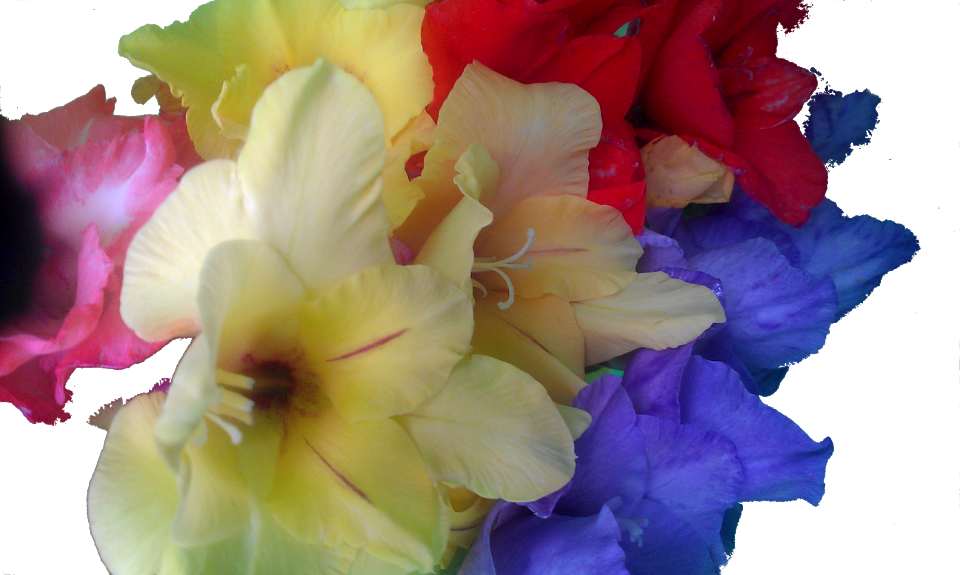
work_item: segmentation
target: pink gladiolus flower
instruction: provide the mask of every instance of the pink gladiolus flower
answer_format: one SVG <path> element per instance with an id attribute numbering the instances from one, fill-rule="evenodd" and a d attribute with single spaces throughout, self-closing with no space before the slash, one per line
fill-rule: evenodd
<path id="1" fill-rule="evenodd" d="M 0 401 L 12 403 L 31 421 L 52 424 L 70 418 L 63 408 L 71 393 L 64 385 L 75 367 L 125 368 L 146 359 L 164 344 L 141 341 L 119 318 L 119 297 L 125 253 L 134 235 L 173 189 L 184 170 L 177 161 L 192 165 L 196 156 L 187 138 L 182 116 L 172 115 L 137 117 L 113 116 L 115 99 L 106 99 L 104 87 L 98 86 L 84 96 L 64 106 L 36 116 L 28 115 L 8 125 L 10 160 L 16 174 L 36 192 L 43 224 L 46 255 L 36 279 L 33 305 L 20 318 L 0 331 Z"/>

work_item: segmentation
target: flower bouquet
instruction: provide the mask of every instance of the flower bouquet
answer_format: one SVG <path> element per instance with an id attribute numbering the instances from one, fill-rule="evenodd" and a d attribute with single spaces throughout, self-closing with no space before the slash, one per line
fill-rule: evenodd
<path id="1" fill-rule="evenodd" d="M 127 382 L 138 389 L 98 411 L 89 422 L 108 432 L 87 493 L 90 533 L 107 571 L 122 574 L 536 574 L 717 573 L 731 555 L 744 502 L 821 500 L 832 441 L 815 439 L 766 402 L 795 364 L 822 348 L 831 325 L 864 301 L 886 273 L 913 258 L 917 239 L 899 223 L 844 215 L 826 195 L 828 167 L 841 163 L 876 127 L 878 98 L 869 92 L 817 92 L 818 75 L 777 56 L 779 36 L 796 28 L 808 14 L 798 1 L 472 0 L 214 0 L 169 26 L 143 25 L 119 39 L 119 54 L 146 74 L 131 85 L 136 103 L 156 102 L 158 114 L 118 117 L 102 86 L 50 111 L 3 123 L 13 177 L 35 197 L 45 245 L 30 306 L 4 328 L 0 345 L 0 397 L 34 424 L 65 421 L 68 401 L 86 390 L 66 385 L 78 367 L 126 368 L 146 360 L 175 338 L 191 340 L 168 380 Z M 810 101 L 803 127 L 794 119 Z"/>

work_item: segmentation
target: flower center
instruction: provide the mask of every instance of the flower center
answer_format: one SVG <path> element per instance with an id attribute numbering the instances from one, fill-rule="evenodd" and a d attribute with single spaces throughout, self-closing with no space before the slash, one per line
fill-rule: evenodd
<path id="1" fill-rule="evenodd" d="M 522 269 L 531 270 L 535 262 L 533 258 L 529 257 L 523 262 L 517 263 L 531 248 L 536 239 L 533 228 L 527 228 L 527 241 L 517 253 L 505 259 L 496 261 L 492 258 L 476 258 L 471 271 L 474 274 L 488 272 L 495 272 L 503 279 L 507 286 L 508 292 L 508 299 L 503 302 L 498 302 L 498 307 L 503 310 L 508 309 L 515 301 L 515 289 L 513 283 L 503 269 Z M 474 286 L 482 291 L 485 298 L 487 294 L 487 288 L 477 280 L 472 280 Z"/>

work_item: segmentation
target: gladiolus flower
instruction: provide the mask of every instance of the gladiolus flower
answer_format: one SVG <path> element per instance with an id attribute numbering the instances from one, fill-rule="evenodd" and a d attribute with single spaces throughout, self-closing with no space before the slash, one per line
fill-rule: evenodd
<path id="1" fill-rule="evenodd" d="M 444 553 L 454 510 L 448 486 L 462 486 L 483 497 L 523 501 L 543 496 L 565 484 L 573 474 L 573 441 L 567 425 L 541 386 L 530 376 L 502 361 L 468 353 L 473 324 L 469 297 L 426 265 L 396 266 L 388 239 L 389 222 L 380 195 L 385 146 L 383 118 L 374 97 L 356 78 L 321 60 L 312 67 L 290 71 L 268 87 L 252 113 L 249 140 L 237 160 L 210 161 L 191 171 L 135 239 L 130 250 L 122 304 L 123 317 L 145 339 L 196 335 L 175 372 L 168 395 L 148 394 L 122 408 L 112 425 L 89 491 L 90 526 L 102 558 L 112 573 L 291 573 L 429 572 Z M 585 428 L 583 412 L 568 410 L 578 427 Z"/>
<path id="2" fill-rule="evenodd" d="M 55 423 L 70 417 L 62 410 L 70 395 L 65 383 L 75 368 L 92 366 L 119 369 L 141 362 L 162 346 L 162 339 L 150 344 L 140 339 L 120 320 L 118 297 L 126 250 L 134 234 L 172 190 L 183 170 L 177 165 L 176 118 L 113 116 L 114 99 L 106 99 L 103 87 L 99 85 L 84 96 L 60 108 L 9 123 L 9 143 L 14 171 L 37 193 L 47 252 L 37 277 L 32 309 L 0 333 L 0 401 L 14 403 L 31 422 Z"/>

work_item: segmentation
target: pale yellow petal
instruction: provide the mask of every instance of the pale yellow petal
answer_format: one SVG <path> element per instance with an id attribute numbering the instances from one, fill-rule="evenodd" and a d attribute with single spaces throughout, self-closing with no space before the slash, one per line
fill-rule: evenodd
<path id="1" fill-rule="evenodd" d="M 437 140 L 424 157 L 424 165 L 421 175 L 411 182 L 422 190 L 423 196 L 404 222 L 393 232 L 395 237 L 411 248 L 414 253 L 419 252 L 429 236 L 462 199 L 463 193 L 454 182 L 454 178 L 459 176 L 455 167 L 466 146 L 461 148 L 450 140 Z"/>
<path id="2" fill-rule="evenodd" d="M 577 196 L 529 197 L 481 232 L 476 243 L 476 256 L 501 260 L 518 252 L 527 240 L 527 230 L 532 228 L 536 240 L 518 263 L 533 260 L 530 269 L 504 269 L 513 282 L 518 297 L 532 299 L 550 292 L 568 301 L 581 301 L 615 294 L 631 283 L 636 275 L 634 270 L 642 249 L 620 212 L 611 207 L 599 205 Z M 487 272 L 480 280 L 499 289 L 506 289 L 506 285 L 498 275 Z"/>
<path id="3" fill-rule="evenodd" d="M 170 87 L 172 94 L 180 99 L 187 110 L 187 128 L 200 156 L 207 159 L 234 158 L 244 142 L 222 136 L 211 110 L 225 84 L 236 75 L 237 65 L 246 64 L 264 87 L 283 72 L 285 65 L 285 42 L 279 28 L 272 3 L 262 0 L 239 2 L 232 0 L 215 0 L 197 7 L 186 22 L 175 21 L 163 29 L 155 24 L 147 24 L 120 38 L 120 54 L 135 66 L 153 73 Z"/>
<path id="4" fill-rule="evenodd" d="M 454 182 L 464 194 L 486 206 L 492 204 L 498 193 L 500 177 L 500 170 L 498 164 L 492 158 L 489 152 L 481 143 L 471 143 L 457 161 L 454 167 L 458 175 L 454 178 Z"/>
<path id="5" fill-rule="evenodd" d="M 434 0 L 337 0 L 341 5 L 348 9 L 359 9 L 386 8 L 398 4 L 408 4 L 416 6 L 424 7 Z"/>
<path id="6" fill-rule="evenodd" d="M 429 571 L 440 556 L 446 541 L 449 517 L 441 503 L 440 497 L 414 443 L 400 426 L 391 419 L 365 420 L 352 423 L 340 417 L 334 409 L 328 407 L 321 410 L 312 418 L 292 418 L 288 421 L 273 488 L 268 503 L 279 523 L 303 541 L 363 547 L 376 557 L 412 570 Z"/>
<path id="7" fill-rule="evenodd" d="M 360 79 L 373 95 L 383 112 L 387 140 L 392 139 L 410 120 L 421 113 L 433 97 L 432 69 L 421 46 L 420 29 L 424 14 L 423 7 L 403 3 L 381 10 L 345 10 L 334 0 L 314 0 L 308 3 L 297 0 L 281 0 L 275 4 L 293 56 L 290 68 L 311 65 L 315 59 L 322 57 Z"/>
<path id="8" fill-rule="evenodd" d="M 246 64 L 242 64 L 237 67 L 235 75 L 229 81 L 225 82 L 216 102 L 211 106 L 211 112 L 215 120 L 221 129 L 221 134 L 228 139 L 246 140 L 248 134 L 250 117 L 255 104 L 262 94 L 265 86 L 254 77 L 250 67 Z"/>
<path id="9" fill-rule="evenodd" d="M 429 468 L 436 478 L 457 485 L 461 485 L 483 497 L 513 501 L 532 501 L 549 494 L 564 486 L 573 475 L 575 457 L 572 438 L 565 423 L 542 386 L 526 373 L 509 364 L 487 356 L 473 355 L 459 363 L 446 385 L 438 394 L 409 414 L 396 418 L 417 444 Z"/>
<path id="10" fill-rule="evenodd" d="M 468 65 L 450 93 L 439 114 L 436 138 L 452 140 L 463 150 L 472 143 L 482 144 L 500 167 L 500 191 L 489 206 L 498 218 L 523 199 L 536 196 L 573 194 L 585 197 L 588 184 L 588 152 L 598 143 L 602 126 L 599 106 L 594 98 L 575 85 L 558 83 L 524 85 L 502 76 L 475 62 Z"/>
<path id="11" fill-rule="evenodd" d="M 159 571 L 162 557 L 171 545 L 169 532 L 179 501 L 175 475 L 165 464 L 153 440 L 152 429 L 162 407 L 164 393 L 154 393 L 136 397 L 120 410 L 114 419 L 90 483 L 87 500 L 91 533 L 101 558 L 110 572 L 116 575 L 153 575 Z"/>
<path id="12" fill-rule="evenodd" d="M 463 488 L 449 488 L 448 492 L 450 503 L 452 509 L 450 531 L 447 548 L 440 560 L 440 565 L 447 567 L 456 554 L 459 548 L 469 549 L 480 532 L 487 515 L 497 500 L 483 498 Z"/>
<path id="13" fill-rule="evenodd" d="M 675 347 L 690 342 L 713 324 L 725 322 L 725 312 L 711 289 L 671 278 L 663 272 L 639 274 L 634 282 L 620 293 L 604 298 L 573 304 L 577 321 L 583 331 L 586 343 L 586 364 L 590 365 L 611 359 L 640 347 L 656 349 Z"/>
<path id="14" fill-rule="evenodd" d="M 121 314 L 125 322 L 142 338 L 149 341 L 162 341 L 177 337 L 194 337 L 200 330 L 197 302 L 200 270 L 210 250 L 222 242 L 234 239 L 258 237 L 250 206 L 244 196 L 237 177 L 236 164 L 225 160 L 205 162 L 184 175 L 179 185 L 135 236 L 127 252 L 121 296 Z"/>
<path id="15" fill-rule="evenodd" d="M 474 243 L 480 230 L 491 223 L 493 217 L 491 212 L 473 198 L 465 196 L 440 224 L 424 245 L 415 259 L 415 263 L 428 266 L 436 271 L 445 279 L 451 282 L 472 298 L 473 286 L 471 278 L 471 270 L 474 263 Z"/>
<path id="16" fill-rule="evenodd" d="M 435 125 L 432 118 L 424 111 L 422 114 L 411 120 L 405 128 L 396 136 L 386 152 L 386 161 L 383 173 L 383 198 L 392 229 L 401 225 L 413 210 L 424 194 L 420 187 L 410 181 L 406 168 L 407 161 L 413 155 L 427 150 L 432 140 Z"/>
<path id="17" fill-rule="evenodd" d="M 356 550 L 342 546 L 333 547 L 320 543 L 308 543 L 300 540 L 277 523 L 267 505 L 258 503 L 253 509 L 248 526 L 232 537 L 208 545 L 171 548 L 164 560 L 162 575 L 316 575 L 320 573 L 332 575 L 346 575 L 357 554 Z"/>
<path id="18" fill-rule="evenodd" d="M 584 342 L 570 304 L 555 296 L 548 295 L 534 300 L 517 299 L 509 309 L 501 310 L 496 304 L 507 295 L 502 292 L 491 292 L 484 298 L 477 299 L 474 314 L 476 325 L 472 342 L 474 352 L 500 359 L 522 369 L 543 385 L 554 401 L 568 405 L 586 384 L 583 379 L 584 365 Z"/>
<path id="19" fill-rule="evenodd" d="M 411 411 L 441 388 L 455 365 L 468 350 L 473 327 L 470 300 L 456 286 L 425 266 L 404 266 L 390 265 L 366 270 L 322 294 L 320 298 L 305 307 L 301 317 L 301 338 L 306 368 L 318 377 L 324 393 L 342 416 L 349 420 L 386 417 Z"/>
<path id="20" fill-rule="evenodd" d="M 683 208 L 690 203 L 708 204 L 728 202 L 733 189 L 734 175 L 728 167 L 706 155 L 696 147 L 689 144 L 677 136 L 666 136 L 655 139 L 640 149 L 645 173 L 647 207 Z"/>
<path id="21" fill-rule="evenodd" d="M 247 526 L 250 520 L 252 497 L 240 472 L 237 459 L 237 450 L 225 432 L 215 425 L 210 425 L 206 439 L 201 446 L 187 443 L 178 476 L 181 494 L 181 500 L 170 531 L 170 537 L 174 544 L 181 546 L 201 546 L 223 541 L 242 532 Z"/>
<path id="22" fill-rule="evenodd" d="M 198 297 L 203 330 L 188 349 L 175 372 L 164 411 L 156 426 L 156 436 L 171 466 L 178 467 L 182 447 L 196 432 L 206 412 L 219 404 L 224 392 L 216 383 L 216 368 L 237 372 L 244 370 L 243 358 L 248 355 L 259 361 L 283 358 L 285 353 L 295 352 L 296 332 L 296 312 L 304 301 L 304 288 L 280 255 L 267 245 L 256 240 L 234 240 L 217 245 L 211 252 L 202 269 Z"/>
<path id="23" fill-rule="evenodd" d="M 266 90 L 254 109 L 248 141 L 238 160 L 240 178 L 245 189 L 256 205 L 258 226 L 262 236 L 282 254 L 310 289 L 329 285 L 368 267 L 394 262 L 387 238 L 389 223 L 382 200 L 380 173 L 384 164 L 384 142 L 382 116 L 370 93 L 357 79 L 328 63 L 319 60 L 316 65 L 286 73 Z"/>
<path id="24" fill-rule="evenodd" d="M 586 430 L 589 426 L 592 420 L 590 413 L 584 410 L 561 404 L 555 404 L 558 411 L 563 418 L 574 440 L 578 439 Z"/>

